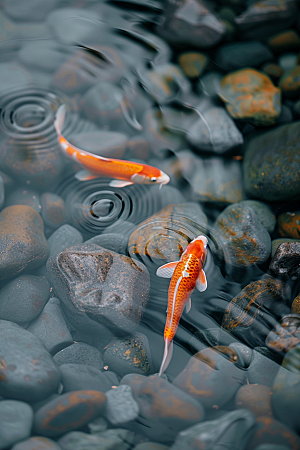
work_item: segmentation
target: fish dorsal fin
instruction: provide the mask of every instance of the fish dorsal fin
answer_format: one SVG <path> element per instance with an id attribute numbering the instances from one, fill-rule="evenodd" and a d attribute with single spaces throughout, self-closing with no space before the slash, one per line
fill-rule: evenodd
<path id="1" fill-rule="evenodd" d="M 94 174 L 87 170 L 83 169 L 82 169 L 75 174 L 75 178 L 80 181 L 86 181 L 94 179 L 99 177 L 101 175 Z"/>
<path id="2" fill-rule="evenodd" d="M 164 265 L 163 265 L 157 269 L 156 274 L 157 276 L 165 278 L 171 278 L 173 275 L 175 268 L 179 261 L 173 261 L 175 262 L 170 262 Z"/>
<path id="3" fill-rule="evenodd" d="M 117 187 L 119 188 L 124 187 L 130 185 L 134 184 L 132 183 L 134 182 L 123 180 L 112 180 L 109 184 L 109 186 L 113 187 Z"/>
<path id="4" fill-rule="evenodd" d="M 207 288 L 207 282 L 205 272 L 201 269 L 198 277 L 196 283 L 196 287 L 198 291 L 202 292 L 206 290 Z"/>

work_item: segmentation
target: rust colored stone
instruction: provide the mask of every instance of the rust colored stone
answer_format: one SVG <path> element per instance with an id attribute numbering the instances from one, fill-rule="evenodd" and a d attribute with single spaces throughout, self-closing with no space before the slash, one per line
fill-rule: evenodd
<path id="1" fill-rule="evenodd" d="M 279 215 L 278 220 L 278 231 L 281 236 L 298 239 L 300 238 L 300 211 L 295 211 L 297 212 L 287 212 Z"/>
<path id="2" fill-rule="evenodd" d="M 299 97 L 300 89 L 300 65 L 297 65 L 296 67 L 290 70 L 285 72 L 280 79 L 279 83 L 279 87 L 281 88 L 284 95 L 288 97 L 295 98 Z"/>
<path id="3" fill-rule="evenodd" d="M 185 74 L 190 78 L 198 77 L 201 75 L 208 63 L 208 58 L 205 54 L 198 52 L 185 52 L 178 57 L 178 62 Z"/>
<path id="4" fill-rule="evenodd" d="M 81 427 L 96 417 L 102 412 L 106 402 L 106 395 L 100 391 L 83 390 L 79 391 L 75 391 L 59 396 L 42 407 L 36 412 L 34 419 L 34 432 L 40 435 L 51 437 L 58 436 Z"/>
<path id="5" fill-rule="evenodd" d="M 270 78 L 262 72 L 252 69 L 247 68 L 232 72 L 227 75 L 221 80 L 219 96 L 226 103 L 226 108 L 233 118 L 248 120 L 259 126 L 267 126 L 275 123 L 281 112 L 281 100 L 280 89 L 274 86 Z"/>
<path id="6" fill-rule="evenodd" d="M 268 386 L 256 384 L 248 384 L 241 387 L 238 391 L 235 398 L 235 405 L 237 409 L 244 408 L 249 410 L 253 413 L 255 417 L 259 417 L 264 416 L 273 417 L 273 414 L 271 404 L 272 389 Z"/>
<path id="7" fill-rule="evenodd" d="M 292 305 L 291 306 L 291 312 L 295 314 L 300 314 L 300 294 L 298 294 L 293 301 Z"/>
<path id="8" fill-rule="evenodd" d="M 256 422 L 257 423 L 252 437 L 248 443 L 246 450 L 251 450 L 255 449 L 260 445 L 267 444 L 282 445 L 286 445 L 288 444 L 291 450 L 299 450 L 300 446 L 300 438 L 290 429 L 281 423 L 270 417 L 263 416 L 265 417 L 259 417 Z"/>
<path id="9" fill-rule="evenodd" d="M 298 33 L 293 29 L 288 29 L 270 37 L 267 42 L 268 46 L 275 52 L 281 53 L 280 52 L 292 51 L 300 49 L 300 38 Z"/>

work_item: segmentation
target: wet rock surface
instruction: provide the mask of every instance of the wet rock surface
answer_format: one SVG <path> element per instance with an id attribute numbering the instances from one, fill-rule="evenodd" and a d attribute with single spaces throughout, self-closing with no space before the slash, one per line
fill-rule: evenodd
<path id="1" fill-rule="evenodd" d="M 59 366 L 59 368 L 61 375 L 61 381 L 64 393 L 73 391 L 90 389 L 93 390 L 97 390 L 104 393 L 110 390 L 114 386 L 118 385 L 119 383 L 117 376 L 111 371 L 101 371 L 99 367 L 98 368 L 88 364 L 68 363 L 64 363 Z"/>
<path id="2" fill-rule="evenodd" d="M 60 296 L 64 312 L 75 328 L 79 328 L 88 333 L 97 332 L 105 332 L 106 328 L 118 333 L 132 331 L 140 321 L 141 314 L 147 302 L 149 287 L 149 275 L 147 270 L 140 262 L 135 262 L 129 258 L 118 254 L 93 244 L 84 244 L 80 246 L 74 246 L 49 259 L 47 266 L 48 275 Z"/>

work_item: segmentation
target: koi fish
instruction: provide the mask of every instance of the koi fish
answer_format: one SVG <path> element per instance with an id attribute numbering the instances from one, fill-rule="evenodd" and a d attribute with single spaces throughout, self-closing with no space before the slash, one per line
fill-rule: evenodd
<path id="1" fill-rule="evenodd" d="M 158 268 L 156 274 L 157 276 L 165 278 L 171 278 L 168 293 L 168 302 L 167 317 L 164 332 L 164 337 L 165 345 L 163 358 L 159 372 L 159 376 L 165 371 L 168 366 L 172 356 L 173 348 L 173 339 L 176 333 L 181 316 L 186 305 L 186 312 L 190 311 L 191 303 L 191 295 L 195 287 L 201 292 L 207 289 L 207 283 L 205 274 L 203 268 L 207 253 L 207 238 L 203 235 L 197 237 L 190 243 L 182 254 L 179 261 L 170 262 Z"/>
<path id="2" fill-rule="evenodd" d="M 115 187 L 122 187 L 136 183 L 139 184 L 157 184 L 164 185 L 168 183 L 170 179 L 169 176 L 159 169 L 148 165 L 129 161 L 103 157 L 80 149 L 74 146 L 70 143 L 62 136 L 61 132 L 65 117 L 65 105 L 61 105 L 57 110 L 54 125 L 57 133 L 60 146 L 62 150 L 66 155 L 82 165 L 84 169 L 79 171 L 75 176 L 78 180 L 83 181 L 90 180 L 101 176 L 114 178 L 108 185 Z"/>

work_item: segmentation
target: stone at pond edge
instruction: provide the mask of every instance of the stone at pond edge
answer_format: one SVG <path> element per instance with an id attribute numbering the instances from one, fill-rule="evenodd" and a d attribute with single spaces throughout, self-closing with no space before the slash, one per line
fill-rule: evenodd
<path id="1" fill-rule="evenodd" d="M 58 436 L 81 427 L 99 415 L 103 411 L 106 401 L 106 397 L 104 393 L 98 391 L 86 390 L 76 391 L 68 393 L 62 395 L 49 402 L 36 411 L 34 418 L 34 423 L 33 428 L 35 433 L 43 436 L 52 437 Z"/>
<path id="2" fill-rule="evenodd" d="M 101 333 L 103 337 L 109 330 L 117 335 L 132 332 L 136 329 L 148 300 L 150 284 L 150 277 L 148 271 L 144 265 L 127 257 L 93 244 L 82 244 L 70 248 L 50 258 L 47 263 L 47 273 L 62 303 L 63 310 L 71 324 L 77 329 L 89 334 L 97 333 L 101 340 Z"/>
<path id="3" fill-rule="evenodd" d="M 255 419 L 252 413 L 246 409 L 242 409 L 237 411 L 232 411 L 213 421 L 206 421 L 181 431 L 176 438 L 175 443 L 172 445 L 171 450 L 217 449 L 218 448 L 226 450 L 237 449 L 243 449 L 250 437 L 255 424 Z"/>
<path id="4" fill-rule="evenodd" d="M 32 207 L 23 205 L 17 205 L 8 207 L 2 210 L 0 214 L 0 251 L 1 255 L 0 262 L 0 279 L 11 278 L 21 273 L 24 269 L 31 270 L 45 262 L 48 255 L 48 245 L 43 232 L 43 222 L 39 214 Z"/>
<path id="5" fill-rule="evenodd" d="M 294 123 L 284 125 L 264 133 L 251 139 L 247 145 L 245 150 L 244 161 L 244 171 L 245 189 L 248 196 L 265 201 L 290 201 L 296 198 L 300 195 L 300 154 L 299 150 L 300 146 L 300 122 L 292 122 Z"/>
<path id="6" fill-rule="evenodd" d="M 32 333 L 11 322 L 0 320 L 0 395 L 7 398 L 33 402 L 45 399 L 57 391 L 60 379 L 60 374 L 58 368 L 44 346 L 41 340 Z"/>
<path id="7" fill-rule="evenodd" d="M 18 442 L 29 437 L 31 431 L 33 416 L 32 408 L 27 404 L 23 402 L 14 400 L 2 400 L 0 403 L 0 449 L 6 449 Z"/>

